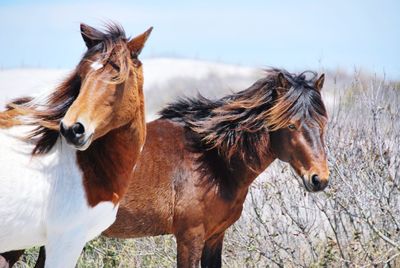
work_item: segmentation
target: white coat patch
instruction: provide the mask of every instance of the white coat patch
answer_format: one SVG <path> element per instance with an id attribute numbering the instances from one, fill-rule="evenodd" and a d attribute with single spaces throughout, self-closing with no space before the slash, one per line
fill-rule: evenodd
<path id="1" fill-rule="evenodd" d="M 23 126 L 0 131 L 0 146 L 1 150 L 0 159 L 1 166 L 0 173 L 0 252 L 46 245 L 46 267 L 68 268 L 74 267 L 86 242 L 97 236 L 114 222 L 118 208 L 111 202 L 102 202 L 94 207 L 88 206 L 83 181 L 83 175 L 76 158 L 76 150 L 59 139 L 50 152 L 42 156 L 31 157 L 32 145 L 24 142 L 13 136 L 21 136 L 33 127 Z"/>
<path id="2" fill-rule="evenodd" d="M 97 61 L 95 62 L 94 62 L 90 65 L 93 70 L 95 70 L 95 71 L 100 69 L 103 68 L 104 65 Z"/>

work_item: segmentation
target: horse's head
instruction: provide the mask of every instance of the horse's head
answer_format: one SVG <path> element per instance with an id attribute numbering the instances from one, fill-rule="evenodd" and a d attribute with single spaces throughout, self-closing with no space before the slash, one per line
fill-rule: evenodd
<path id="1" fill-rule="evenodd" d="M 109 26 L 108 32 L 102 32 L 86 25 L 81 24 L 81 33 L 87 47 L 87 51 L 76 69 L 77 78 L 80 88 L 77 96 L 61 121 L 60 126 L 60 132 L 67 142 L 80 150 L 84 150 L 88 148 L 92 141 L 107 134 L 109 131 L 133 122 L 138 113 L 138 109 L 143 108 L 142 97 L 143 75 L 141 63 L 137 58 L 153 28 L 128 41 L 122 29 L 116 26 Z"/>
<path id="2" fill-rule="evenodd" d="M 281 160 L 289 163 L 302 179 L 306 190 L 313 192 L 322 190 L 328 185 L 329 177 L 329 172 L 325 148 L 324 137 L 325 128 L 327 120 L 327 114 L 320 94 L 324 81 L 324 74 L 317 79 L 315 73 L 313 78 L 306 80 L 307 72 L 297 76 L 280 72 L 276 77 L 276 92 L 277 100 L 269 112 L 272 129 L 270 133 L 270 140 L 273 153 Z"/>

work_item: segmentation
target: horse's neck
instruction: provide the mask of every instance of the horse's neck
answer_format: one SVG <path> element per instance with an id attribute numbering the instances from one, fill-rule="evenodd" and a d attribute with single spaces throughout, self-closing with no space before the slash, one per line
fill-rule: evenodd
<path id="1" fill-rule="evenodd" d="M 244 185 L 245 183 L 248 187 L 263 171 L 265 171 L 268 167 L 276 158 L 273 154 L 269 154 L 263 159 L 262 160 L 260 166 L 257 168 L 256 169 L 248 168 L 247 176 L 244 180 Z"/>
<path id="2" fill-rule="evenodd" d="M 242 157 L 235 157 L 231 160 L 229 165 L 214 163 L 208 164 L 214 167 L 214 173 L 217 168 L 219 174 L 218 185 L 219 192 L 222 197 L 227 200 L 231 200 L 244 199 L 247 194 L 248 189 L 252 182 L 275 160 L 275 156 L 271 154 L 267 154 L 261 159 L 261 163 L 255 169 L 251 164 L 246 162 Z"/>
<path id="3" fill-rule="evenodd" d="M 273 155 L 271 154 L 267 154 L 262 160 L 261 158 L 261 163 L 257 167 L 253 167 L 247 163 L 243 162 L 236 166 L 241 170 L 239 173 L 241 176 L 239 185 L 241 186 L 239 187 L 244 187 L 248 188 L 259 175 L 268 168 L 268 166 L 277 158 Z"/>
<path id="4" fill-rule="evenodd" d="M 233 176 L 234 183 L 225 185 L 224 189 L 221 193 L 225 192 L 229 193 L 228 197 L 232 197 L 237 200 L 239 199 L 244 201 L 245 196 L 246 197 L 249 187 L 260 174 L 267 169 L 270 164 L 276 159 L 275 155 L 271 153 L 267 153 L 260 159 L 260 163 L 256 167 L 250 163 L 247 163 L 244 159 L 251 159 L 248 157 L 237 157 L 230 167 L 230 172 Z"/>
<path id="5" fill-rule="evenodd" d="M 84 178 L 84 185 L 89 205 L 94 206 L 103 201 L 112 201 L 115 205 L 120 199 L 125 192 L 129 181 L 130 174 L 138 157 L 144 142 L 145 128 L 144 117 L 134 124 L 129 124 L 112 131 L 105 136 L 94 142 L 86 151 L 78 152 L 78 162 L 83 172 Z"/>

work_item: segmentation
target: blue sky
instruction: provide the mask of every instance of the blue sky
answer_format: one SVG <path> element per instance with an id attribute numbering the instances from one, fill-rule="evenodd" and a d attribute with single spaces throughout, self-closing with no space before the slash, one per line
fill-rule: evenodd
<path id="1" fill-rule="evenodd" d="M 79 23 L 84 22 L 94 26 L 101 26 L 103 21 L 113 20 L 122 24 L 128 35 L 133 36 L 145 30 L 150 26 L 154 26 L 154 30 L 141 57 L 183 57 L 262 67 L 271 66 L 282 67 L 292 70 L 328 68 L 343 68 L 351 71 L 355 68 L 361 68 L 382 75 L 384 71 L 389 77 L 400 79 L 400 0 L 327 0 L 323 1 L 313 0 L 216 1 L 207 0 L 199 1 L 99 1 L 83 0 L 42 1 L 0 0 L 0 67 L 5 68 L 21 67 L 72 68 L 79 60 L 85 48 L 79 32 Z"/>

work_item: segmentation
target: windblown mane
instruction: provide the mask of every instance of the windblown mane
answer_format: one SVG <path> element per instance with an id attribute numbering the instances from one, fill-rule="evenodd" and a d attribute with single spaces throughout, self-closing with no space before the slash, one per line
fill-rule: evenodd
<path id="1" fill-rule="evenodd" d="M 11 127 L 7 122 L 12 122 L 16 125 L 30 125 L 36 127 L 23 139 L 28 142 L 34 144 L 32 155 L 37 155 L 44 154 L 50 151 L 57 141 L 59 134 L 59 126 L 60 122 L 68 110 L 79 94 L 81 86 L 81 78 L 80 73 L 82 64 L 86 62 L 90 61 L 90 57 L 98 53 L 101 55 L 101 61 L 104 63 L 109 62 L 112 56 L 117 59 L 112 63 L 118 67 L 119 74 L 110 81 L 112 83 L 119 83 L 124 81 L 129 74 L 129 52 L 126 48 L 126 37 L 124 31 L 121 26 L 114 24 L 107 24 L 105 32 L 96 31 L 89 37 L 95 40 L 99 40 L 98 44 L 87 50 L 80 62 L 72 73 L 54 91 L 44 98 L 30 98 L 25 97 L 14 100 L 7 104 L 7 110 L 0 114 L 0 127 Z"/>
<path id="2" fill-rule="evenodd" d="M 279 69 L 272 69 L 266 71 L 266 76 L 260 79 L 247 89 L 215 101 L 202 97 L 182 99 L 168 106 L 160 112 L 162 119 L 169 119 L 183 124 L 189 134 L 190 140 L 190 145 L 194 150 L 203 154 L 199 161 L 205 161 L 205 153 L 208 157 L 212 156 L 214 162 L 219 162 L 219 167 L 214 169 L 214 180 L 221 180 L 221 174 L 216 174 L 223 164 L 230 171 L 241 162 L 254 170 L 259 168 L 264 158 L 268 154 L 269 142 L 268 132 L 275 131 L 281 128 L 287 127 L 291 119 L 299 119 L 322 124 L 327 118 L 326 111 L 319 92 L 313 87 L 316 80 L 316 73 L 308 71 L 295 75 Z M 278 86 L 278 73 L 282 73 L 292 86 L 282 94 L 283 89 Z M 310 74 L 312 78 L 307 78 Z"/>

